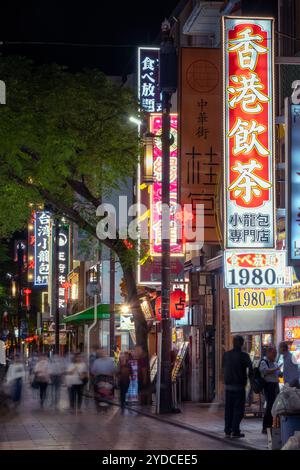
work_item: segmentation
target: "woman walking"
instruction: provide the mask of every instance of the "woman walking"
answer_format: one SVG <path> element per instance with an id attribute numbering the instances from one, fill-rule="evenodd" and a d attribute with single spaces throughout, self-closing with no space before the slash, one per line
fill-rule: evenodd
<path id="1" fill-rule="evenodd" d="M 70 405 L 71 411 L 77 410 L 79 411 L 81 410 L 83 391 L 84 386 L 87 382 L 88 378 L 88 371 L 87 367 L 85 363 L 82 359 L 80 353 L 79 353 L 74 356 L 72 361 L 67 368 L 66 375 L 66 384 L 69 390 L 69 395 Z"/>

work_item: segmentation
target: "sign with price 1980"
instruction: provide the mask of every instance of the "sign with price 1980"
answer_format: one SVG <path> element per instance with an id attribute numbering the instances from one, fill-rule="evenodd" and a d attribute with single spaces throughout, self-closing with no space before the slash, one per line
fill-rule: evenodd
<path id="1" fill-rule="evenodd" d="M 243 288 L 247 287 L 254 288 L 287 287 L 292 286 L 292 269 L 287 267 L 286 260 L 286 251 L 267 251 L 261 252 L 261 250 L 226 250 L 224 260 L 224 276 L 226 288 Z"/>

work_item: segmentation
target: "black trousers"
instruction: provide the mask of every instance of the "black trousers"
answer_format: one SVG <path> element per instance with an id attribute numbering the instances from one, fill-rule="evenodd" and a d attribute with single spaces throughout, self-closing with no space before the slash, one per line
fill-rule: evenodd
<path id="1" fill-rule="evenodd" d="M 41 403 L 43 404 L 46 397 L 46 393 L 48 384 L 47 382 L 39 382 L 40 398 Z"/>
<path id="2" fill-rule="evenodd" d="M 126 394 L 128 390 L 130 382 L 123 382 L 125 383 L 120 382 L 120 400 L 121 406 L 123 409 L 125 404 L 126 398 Z"/>
<path id="3" fill-rule="evenodd" d="M 264 388 L 264 392 L 266 403 L 266 407 L 263 420 L 263 429 L 269 428 L 272 427 L 273 422 L 273 418 L 271 412 L 271 410 L 277 395 L 279 392 L 279 387 L 278 383 L 270 382 L 266 382 Z"/>
<path id="4" fill-rule="evenodd" d="M 83 392 L 83 386 L 82 384 L 80 385 L 72 385 L 69 389 L 70 407 L 73 409 L 75 409 L 76 401 L 77 399 L 77 404 L 79 411 L 81 408 Z"/>
<path id="5" fill-rule="evenodd" d="M 224 430 L 226 434 L 230 434 L 231 432 L 236 433 L 240 433 L 240 423 L 244 415 L 245 407 L 245 398 L 246 400 L 245 388 L 240 390 L 226 390 L 225 395 L 225 430 Z"/>

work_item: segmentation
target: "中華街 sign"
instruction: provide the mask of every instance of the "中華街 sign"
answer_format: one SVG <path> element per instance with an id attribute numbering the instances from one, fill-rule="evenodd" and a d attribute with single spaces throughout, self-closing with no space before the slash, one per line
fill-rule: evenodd
<path id="1" fill-rule="evenodd" d="M 286 251 L 279 251 L 241 250 L 225 250 L 224 261 L 224 271 L 225 287 L 233 289 L 238 288 L 264 288 L 287 287 L 292 285 L 292 269 L 286 266 Z"/>
<path id="2" fill-rule="evenodd" d="M 267 18 L 223 17 L 224 93 L 225 98 L 224 121 L 224 149 L 225 153 L 224 170 L 225 248 L 275 248 L 274 231 L 274 152 L 273 69 L 273 20 Z"/>

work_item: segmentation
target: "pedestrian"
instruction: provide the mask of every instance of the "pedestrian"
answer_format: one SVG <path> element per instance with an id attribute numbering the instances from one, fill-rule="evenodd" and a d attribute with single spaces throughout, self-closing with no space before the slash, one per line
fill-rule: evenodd
<path id="1" fill-rule="evenodd" d="M 5 376 L 6 370 L 6 357 L 5 346 L 5 342 L 1 340 L 0 341 L 0 385 L 3 381 Z"/>
<path id="2" fill-rule="evenodd" d="M 279 346 L 279 351 L 283 356 L 283 375 L 284 383 L 290 385 L 288 386 L 300 388 L 299 380 L 300 376 L 299 367 L 296 360 L 292 354 L 289 350 L 287 342 L 281 342 Z"/>
<path id="3" fill-rule="evenodd" d="M 87 366 L 83 360 L 80 353 L 76 353 L 73 358 L 72 362 L 68 366 L 66 372 L 66 384 L 68 388 L 69 392 L 70 407 L 71 411 L 77 411 L 81 412 L 82 401 L 84 385 L 88 382 L 88 371 Z"/>
<path id="4" fill-rule="evenodd" d="M 113 357 L 108 356 L 104 349 L 98 349 L 96 353 L 97 357 L 93 364 L 91 369 L 91 373 L 93 377 L 94 387 L 94 398 L 97 411 L 100 405 L 107 405 L 108 401 L 113 399 L 114 393 L 114 380 L 117 370 L 117 368 Z"/>
<path id="5" fill-rule="evenodd" d="M 16 354 L 13 362 L 11 362 L 6 375 L 6 385 L 10 390 L 10 394 L 13 402 L 16 408 L 20 404 L 22 395 L 23 382 L 25 378 L 25 370 L 24 365 L 20 358 L 19 354 Z"/>
<path id="6" fill-rule="evenodd" d="M 243 336 L 234 336 L 233 341 L 233 349 L 224 353 L 223 360 L 223 364 L 225 391 L 225 427 L 224 431 L 226 437 L 241 438 L 245 436 L 240 430 L 240 424 L 244 415 L 245 409 L 245 405 L 246 393 L 245 389 L 247 384 L 247 371 L 251 383 L 253 375 L 252 363 L 249 354 L 242 351 L 244 340 Z"/>
<path id="7" fill-rule="evenodd" d="M 43 408 L 45 399 L 46 399 L 47 388 L 49 383 L 50 383 L 50 370 L 49 361 L 47 355 L 48 354 L 42 354 L 39 358 L 34 368 L 34 377 L 33 381 L 37 386 L 39 390 L 40 394 L 40 404 L 41 408 Z"/>
<path id="8" fill-rule="evenodd" d="M 57 408 L 60 398 L 60 393 L 62 378 L 65 370 L 64 359 L 57 354 L 54 354 L 51 359 L 49 364 L 50 368 L 51 393 L 51 400 L 53 407 Z"/>
<path id="9" fill-rule="evenodd" d="M 266 356 L 261 360 L 259 368 L 261 375 L 264 380 L 264 388 L 263 388 L 266 404 L 266 406 L 263 421 L 263 426 L 262 433 L 267 434 L 267 428 L 272 428 L 273 420 L 271 410 L 277 395 L 279 392 L 279 378 L 280 368 L 275 361 L 276 359 L 277 351 L 274 346 L 269 346 L 266 351 Z"/>
<path id="10" fill-rule="evenodd" d="M 127 394 L 130 382 L 130 378 L 132 375 L 132 369 L 130 363 L 130 356 L 128 352 L 124 352 L 126 353 L 121 353 L 119 357 L 118 374 L 119 383 L 120 391 L 120 401 L 122 412 L 124 411 L 126 398 L 126 394 Z"/>
<path id="11" fill-rule="evenodd" d="M 146 405 L 150 404 L 151 400 L 149 394 L 150 396 L 151 390 L 150 392 L 148 377 L 149 379 L 149 371 L 148 356 L 144 349 L 140 346 L 137 346 L 135 352 L 138 364 L 138 390 L 140 402 L 141 405 Z"/>

